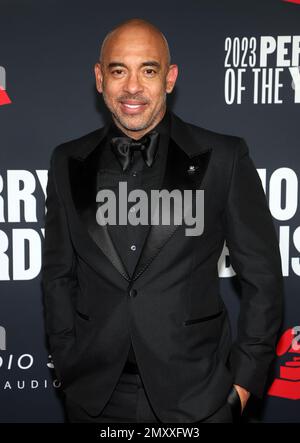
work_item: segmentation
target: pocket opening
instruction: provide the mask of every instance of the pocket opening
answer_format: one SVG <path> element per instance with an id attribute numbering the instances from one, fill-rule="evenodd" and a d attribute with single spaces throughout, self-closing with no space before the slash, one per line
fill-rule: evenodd
<path id="1" fill-rule="evenodd" d="M 183 324 L 186 326 L 193 324 L 202 322 L 214 319 L 218 317 L 223 313 L 223 309 L 218 312 L 214 314 L 207 316 L 199 318 L 193 319 L 189 319 L 184 321 Z"/>

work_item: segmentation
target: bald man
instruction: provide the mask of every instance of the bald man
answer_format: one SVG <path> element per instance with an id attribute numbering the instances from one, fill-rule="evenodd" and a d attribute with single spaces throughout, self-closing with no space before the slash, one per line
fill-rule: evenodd
<path id="1" fill-rule="evenodd" d="M 64 393 L 68 419 L 72 422 L 159 422 L 190 423 L 239 421 L 250 395 L 263 396 L 281 320 L 283 287 L 280 256 L 276 234 L 260 180 L 244 139 L 215 133 L 183 121 L 166 106 L 166 95 L 172 93 L 178 74 L 178 66 L 171 61 L 167 40 L 155 26 L 144 20 L 135 18 L 122 23 L 109 32 L 102 43 L 99 61 L 95 65 L 96 86 L 110 112 L 110 118 L 106 125 L 80 138 L 58 146 L 52 153 L 48 177 L 42 274 L 47 332 L 56 372 Z M 225 240 L 229 249 L 231 261 L 241 285 L 241 306 L 237 340 L 232 343 L 228 314 L 220 295 L 217 268 Z M 204 221 L 203 231 L 187 235 L 186 225 L 191 212 L 200 208 Z M 166 191 L 161 201 L 162 213 L 169 216 L 169 223 L 152 223 L 157 208 L 151 199 L 153 190 Z M 168 205 L 166 194 L 183 198 L 191 194 L 191 201 L 184 200 L 184 208 Z M 140 214 L 147 214 L 147 222 L 141 221 Z M 199 195 L 205 195 L 200 207 Z"/>

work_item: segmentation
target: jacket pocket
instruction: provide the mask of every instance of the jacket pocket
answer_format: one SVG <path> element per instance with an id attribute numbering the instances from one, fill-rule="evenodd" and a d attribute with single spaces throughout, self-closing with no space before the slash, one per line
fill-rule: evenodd
<path id="1" fill-rule="evenodd" d="M 82 319 L 88 321 L 90 320 L 90 316 L 82 312 L 77 308 L 75 309 L 77 316 L 78 316 Z"/>
<path id="2" fill-rule="evenodd" d="M 214 314 L 198 318 L 190 319 L 186 320 L 183 322 L 184 326 L 192 325 L 193 324 L 207 321 L 212 320 L 218 317 L 223 313 L 223 309 L 221 309 L 221 310 Z"/>

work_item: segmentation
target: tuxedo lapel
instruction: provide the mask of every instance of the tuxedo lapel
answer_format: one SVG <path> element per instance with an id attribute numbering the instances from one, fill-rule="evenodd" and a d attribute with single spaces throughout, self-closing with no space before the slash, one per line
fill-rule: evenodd
<path id="1" fill-rule="evenodd" d="M 98 187 L 98 181 L 99 177 L 98 170 L 98 164 L 100 152 L 100 143 L 106 134 L 108 128 L 108 124 L 100 134 L 99 138 L 94 146 L 88 146 L 84 153 L 72 155 L 69 159 L 69 173 L 71 190 L 75 208 L 82 223 L 94 243 L 102 252 L 125 279 L 130 280 L 129 275 L 121 258 L 113 243 L 108 231 L 107 225 L 99 225 L 96 218 L 97 205 L 96 198 Z M 99 257 L 94 252 L 95 250 L 86 246 L 86 251 L 94 267 L 100 267 Z"/>
<path id="2" fill-rule="evenodd" d="M 97 205 L 96 194 L 98 187 L 98 162 L 100 151 L 99 146 L 108 129 L 108 125 L 100 129 L 97 139 L 84 149 L 75 151 L 69 158 L 69 169 L 70 183 L 74 205 L 79 216 L 91 239 L 124 278 L 129 281 L 135 280 L 141 275 L 172 236 L 180 224 L 174 224 L 174 213 L 170 217 L 171 224 L 156 224 L 150 225 L 141 253 L 132 276 L 128 273 L 120 255 L 113 243 L 108 231 L 107 226 L 98 224 L 96 218 Z M 189 127 L 175 114 L 171 113 L 171 121 L 170 142 L 165 169 L 165 173 L 161 175 L 159 185 L 157 189 L 171 191 L 175 189 L 182 191 L 186 189 L 194 190 L 203 188 L 203 182 L 209 162 L 211 151 L 211 147 L 201 144 L 201 140 L 195 140 Z M 86 253 L 88 254 L 93 265 L 98 267 L 99 260 L 94 249 L 87 247 Z M 191 208 L 186 207 L 182 219 L 186 214 Z"/>
<path id="3" fill-rule="evenodd" d="M 184 151 L 171 139 L 169 146 L 167 159 L 165 173 L 158 188 L 160 191 L 165 190 L 171 193 L 174 190 L 178 190 L 183 197 L 183 190 L 190 190 L 194 193 L 195 189 L 200 189 L 209 162 L 211 151 L 210 149 L 199 154 L 190 156 Z M 179 208 L 175 205 L 166 206 L 157 204 L 153 209 L 153 219 L 159 220 L 159 224 L 151 224 L 138 261 L 131 280 L 136 280 L 146 269 L 172 236 L 180 225 L 184 223 L 184 219 L 189 212 L 192 211 L 195 200 L 193 195 L 192 205 L 185 205 Z M 164 219 L 169 221 L 167 224 L 162 223 Z"/>

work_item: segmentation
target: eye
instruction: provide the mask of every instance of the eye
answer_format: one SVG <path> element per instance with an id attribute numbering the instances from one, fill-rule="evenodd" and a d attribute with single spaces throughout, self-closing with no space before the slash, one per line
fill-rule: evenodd
<path id="1" fill-rule="evenodd" d="M 153 76 L 157 73 L 156 72 L 155 70 L 151 68 L 147 68 L 145 71 L 146 75 L 149 76 Z"/>
<path id="2" fill-rule="evenodd" d="M 119 76 L 120 75 L 124 72 L 123 71 L 122 69 L 116 69 L 112 71 L 112 74 L 115 75 Z"/>

